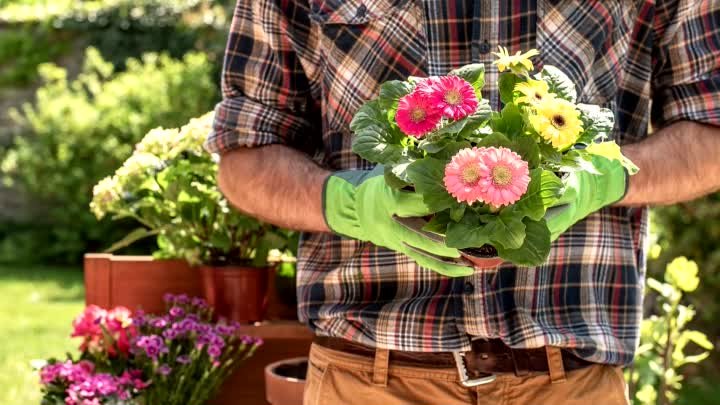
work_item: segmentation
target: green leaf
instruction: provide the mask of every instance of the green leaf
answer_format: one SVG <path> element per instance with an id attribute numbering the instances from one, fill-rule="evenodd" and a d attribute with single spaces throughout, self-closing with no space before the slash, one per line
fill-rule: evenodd
<path id="1" fill-rule="evenodd" d="M 483 138 L 481 142 L 478 143 L 478 147 L 505 147 L 509 148 L 512 146 L 512 142 L 503 133 L 495 132 Z"/>
<path id="2" fill-rule="evenodd" d="M 498 81 L 498 88 L 500 96 L 501 101 L 506 105 L 513 103 L 514 99 L 514 93 L 516 84 L 523 81 L 522 79 L 513 73 L 509 72 L 500 74 Z"/>
<path id="3" fill-rule="evenodd" d="M 450 217 L 453 221 L 457 222 L 461 221 L 465 213 L 466 209 L 466 205 L 462 204 L 456 204 L 455 206 L 450 209 Z"/>
<path id="4" fill-rule="evenodd" d="M 352 150 L 361 157 L 371 162 L 386 164 L 390 164 L 401 158 L 403 152 L 403 148 L 400 143 L 402 140 L 403 136 L 388 125 L 387 121 L 379 107 L 377 101 L 371 101 L 364 104 L 356 114 L 353 119 L 350 125 L 350 129 L 355 133 L 352 146 Z"/>
<path id="5" fill-rule="evenodd" d="M 563 183 L 555 174 L 549 171 L 540 169 L 533 169 L 530 174 L 531 180 L 528 186 L 528 189 L 518 202 L 504 210 L 512 211 L 517 216 L 526 216 L 535 221 L 540 220 L 545 214 L 546 210 L 556 202 L 561 195 L 563 188 Z"/>
<path id="6" fill-rule="evenodd" d="M 562 156 L 560 171 L 567 172 L 571 172 L 577 170 L 582 170 L 597 175 L 601 175 L 601 172 L 597 170 L 592 160 L 592 156 L 586 151 L 581 149 L 575 149 L 567 152 Z"/>
<path id="7" fill-rule="evenodd" d="M 545 65 L 542 72 L 536 75 L 535 79 L 542 80 L 548 83 L 550 92 L 555 93 L 558 97 L 569 101 L 575 104 L 577 97 L 577 93 L 575 84 L 566 74 L 556 67 L 551 65 Z"/>
<path id="8" fill-rule="evenodd" d="M 478 99 L 482 98 L 481 91 L 485 83 L 485 68 L 483 63 L 476 63 L 474 64 L 469 64 L 449 72 L 449 75 L 453 75 L 461 77 L 471 84 L 475 90 Z"/>
<path id="9" fill-rule="evenodd" d="M 501 113 L 492 120 L 492 127 L 497 132 L 501 132 L 512 138 L 524 136 L 523 131 L 525 123 L 524 115 L 522 113 L 515 104 L 506 104 Z"/>
<path id="10" fill-rule="evenodd" d="M 451 220 L 450 216 L 448 211 L 443 211 L 435 214 L 422 229 L 426 231 L 435 233 L 443 235 L 447 232 L 447 227 Z"/>
<path id="11" fill-rule="evenodd" d="M 526 227 L 522 220 L 513 215 L 501 215 L 495 217 L 494 221 L 488 223 L 485 229 L 491 241 L 496 248 L 515 249 L 520 248 L 523 244 L 526 234 L 525 229 Z"/>
<path id="12" fill-rule="evenodd" d="M 516 249 L 508 249 L 502 246 L 495 245 L 500 257 L 517 265 L 522 266 L 538 266 L 544 264 L 548 257 L 551 247 L 550 232 L 544 219 L 537 221 L 527 218 L 522 222 L 525 226 L 525 236 L 522 245 Z"/>
<path id="13" fill-rule="evenodd" d="M 536 141 L 532 138 L 528 136 L 522 136 L 515 139 L 514 143 L 511 149 L 518 153 L 528 164 L 529 168 L 532 169 L 536 168 L 540 163 L 540 149 Z"/>
<path id="14" fill-rule="evenodd" d="M 409 163 L 404 163 L 399 165 L 391 166 L 384 166 L 384 175 L 386 184 L 392 188 L 401 189 L 405 187 L 410 186 L 410 181 L 407 175 L 406 170 Z"/>
<path id="15" fill-rule="evenodd" d="M 417 191 L 423 196 L 423 200 L 430 210 L 436 212 L 453 207 L 457 202 L 447 191 L 444 186 L 444 177 L 445 163 L 440 160 L 432 158 L 425 158 L 414 162 L 409 165 L 407 169 L 407 173 Z"/>
<path id="16" fill-rule="evenodd" d="M 538 145 L 540 152 L 541 156 L 541 160 L 546 160 L 557 165 L 561 164 L 563 155 L 558 151 L 551 145 L 544 142 L 538 143 Z"/>
<path id="17" fill-rule="evenodd" d="M 615 121 L 614 113 L 610 110 L 596 105 L 582 104 L 577 104 L 577 108 L 580 112 L 584 130 L 577 142 L 582 144 L 589 145 L 596 141 L 607 140 L 614 127 Z"/>
<path id="18" fill-rule="evenodd" d="M 441 151 L 432 154 L 432 157 L 444 161 L 448 161 L 456 154 L 461 150 L 467 148 L 471 147 L 470 143 L 466 141 L 461 141 L 457 142 L 451 142 L 446 145 Z"/>
<path id="19" fill-rule="evenodd" d="M 489 120 L 492 116 L 493 112 L 487 100 L 481 100 L 476 111 L 471 115 L 465 118 L 466 123 L 463 129 L 457 134 L 463 139 L 474 135 L 479 129 L 488 127 Z"/>
<path id="20" fill-rule="evenodd" d="M 385 82 L 381 85 L 379 95 L 377 99 L 381 107 L 385 109 L 390 109 L 395 107 L 399 99 L 408 94 L 413 90 L 413 86 L 409 83 L 405 81 L 393 80 Z"/>
<path id="21" fill-rule="evenodd" d="M 138 241 L 147 237 L 154 236 L 158 235 L 161 231 L 160 229 L 156 229 L 152 230 L 145 228 L 136 228 L 120 240 L 116 242 L 106 249 L 103 253 L 111 253 L 115 252 L 132 244 Z"/>
<path id="22" fill-rule="evenodd" d="M 467 248 L 480 247 L 490 242 L 489 235 L 486 229 L 487 225 L 481 221 L 479 215 L 469 210 L 459 222 L 451 222 L 447 225 L 446 244 L 448 247 L 460 249 Z"/>

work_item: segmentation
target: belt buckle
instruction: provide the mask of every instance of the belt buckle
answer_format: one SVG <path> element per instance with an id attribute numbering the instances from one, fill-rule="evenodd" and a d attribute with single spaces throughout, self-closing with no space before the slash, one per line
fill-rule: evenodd
<path id="1" fill-rule="evenodd" d="M 454 358 L 459 375 L 461 384 L 466 387 L 473 387 L 490 383 L 496 381 L 496 374 L 491 374 L 484 377 L 473 379 L 469 376 L 465 362 L 465 352 L 452 352 L 453 358 Z"/>

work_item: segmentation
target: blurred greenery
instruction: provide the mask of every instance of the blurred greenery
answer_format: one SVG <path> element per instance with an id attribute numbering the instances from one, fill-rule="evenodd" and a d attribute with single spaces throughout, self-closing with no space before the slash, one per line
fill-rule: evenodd
<path id="1" fill-rule="evenodd" d="M 84 295 L 82 273 L 78 268 L 44 267 L 0 266 L 0 371 L 0 405 L 26 405 L 39 404 L 40 396 L 37 373 L 31 367 L 31 360 L 52 357 L 62 357 L 64 353 L 75 348 L 77 343 L 68 338 L 71 328 L 71 322 L 84 306 Z"/>
<path id="2" fill-rule="evenodd" d="M 34 221 L 43 225 L 36 237 L 18 236 L 6 229 L 6 236 L 0 243 L 0 252 L 23 256 L 23 250 L 43 261 L 69 263 L 78 262 L 85 251 L 100 250 L 108 246 L 126 232 L 108 221 L 98 223 L 88 209 L 93 185 L 100 179 L 114 171 L 132 152 L 134 146 L 149 129 L 158 126 L 173 127 L 210 110 L 218 98 L 216 86 L 210 76 L 212 66 L 203 53 L 188 53 L 179 61 L 165 55 L 145 54 L 142 60 L 128 59 L 126 72 L 115 73 L 113 65 L 103 59 L 94 48 L 89 48 L 82 71 L 76 80 L 69 80 L 65 69 L 49 64 L 41 66 L 41 74 L 46 84 L 37 91 L 35 104 L 26 104 L 12 115 L 17 125 L 18 135 L 0 159 L 0 169 L 7 184 L 16 184 L 42 206 L 43 217 Z M 0 261 L 13 259 L 0 257 Z"/>

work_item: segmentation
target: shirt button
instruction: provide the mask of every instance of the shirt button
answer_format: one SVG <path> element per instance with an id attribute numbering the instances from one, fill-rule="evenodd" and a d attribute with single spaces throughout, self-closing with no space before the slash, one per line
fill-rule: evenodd
<path id="1" fill-rule="evenodd" d="M 467 294 L 472 294 L 474 291 L 474 285 L 470 282 L 466 282 L 464 286 L 464 293 Z"/>
<path id="2" fill-rule="evenodd" d="M 356 13 L 356 17 L 359 18 L 363 18 L 366 16 L 367 12 L 367 6 L 364 4 L 362 4 L 357 8 Z"/>
<path id="3" fill-rule="evenodd" d="M 489 43 L 486 41 L 484 41 L 479 47 L 479 52 L 482 54 L 486 54 L 490 52 L 491 51 L 491 47 Z"/>

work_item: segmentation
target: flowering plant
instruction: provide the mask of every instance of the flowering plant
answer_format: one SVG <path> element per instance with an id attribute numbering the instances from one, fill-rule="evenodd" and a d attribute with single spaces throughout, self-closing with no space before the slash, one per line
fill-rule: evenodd
<path id="1" fill-rule="evenodd" d="M 221 384 L 237 366 L 254 353 L 262 341 L 251 337 L 238 335 L 239 325 L 235 323 L 229 324 L 222 320 L 217 323 L 211 322 L 212 312 L 204 299 L 167 295 L 165 299 L 169 310 L 161 316 L 146 315 L 140 312 L 133 314 L 123 306 L 108 310 L 90 305 L 73 322 L 72 336 L 80 339 L 80 355 L 77 360 L 70 358 L 64 361 L 51 360 L 39 371 L 43 394 L 43 404 L 88 405 L 182 404 L 193 405 L 202 404 L 214 395 Z"/>
<path id="2" fill-rule="evenodd" d="M 481 94 L 485 83 L 484 64 L 471 64 L 452 71 L 446 76 L 425 78 L 411 77 L 405 81 L 390 81 L 381 85 L 379 96 L 365 103 L 356 114 L 350 127 L 354 134 L 353 151 L 366 160 L 383 165 L 387 185 L 398 189 L 411 188 L 422 195 L 425 203 L 434 214 L 423 230 L 444 235 L 447 246 L 460 249 L 481 248 L 518 265 L 538 265 L 544 263 L 550 251 L 550 231 L 544 219 L 547 209 L 558 201 L 564 190 L 563 173 L 581 170 L 599 174 L 593 163 L 593 155 L 619 160 L 632 175 L 637 168 L 620 153 L 619 145 L 607 139 L 615 123 L 612 111 L 594 105 L 578 104 L 574 83 L 556 67 L 547 65 L 539 72 L 535 72 L 531 58 L 539 54 L 537 50 L 512 55 L 501 47 L 495 64 L 501 73 L 497 84 L 503 107 L 501 111 L 493 111 Z"/>
<path id="3" fill-rule="evenodd" d="M 235 264 L 266 267 L 269 249 L 287 249 L 290 234 L 238 212 L 224 198 L 217 186 L 217 158 L 203 150 L 203 143 L 210 129 L 212 113 L 191 121 L 180 129 L 152 129 L 136 146 L 134 152 L 114 174 L 100 181 L 94 188 L 90 208 L 99 220 L 109 214 L 116 218 L 133 218 L 143 225 L 109 248 L 108 252 L 115 251 L 145 237 L 156 236 L 159 250 L 154 253 L 156 258 L 181 258 L 192 264 L 226 265 Z"/>

